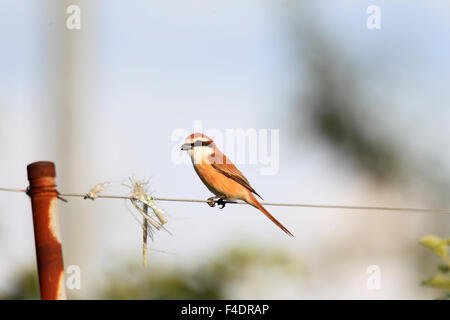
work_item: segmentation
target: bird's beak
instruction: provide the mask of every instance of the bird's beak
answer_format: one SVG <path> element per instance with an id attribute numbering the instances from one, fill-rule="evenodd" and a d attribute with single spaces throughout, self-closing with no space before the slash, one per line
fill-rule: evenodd
<path id="1" fill-rule="evenodd" d="M 190 150 L 192 148 L 190 143 L 186 143 L 181 146 L 181 150 L 186 151 L 186 150 Z"/>

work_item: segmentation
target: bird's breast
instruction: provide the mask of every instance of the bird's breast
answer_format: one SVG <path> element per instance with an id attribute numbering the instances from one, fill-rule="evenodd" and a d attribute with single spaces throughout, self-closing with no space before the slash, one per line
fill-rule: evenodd
<path id="1" fill-rule="evenodd" d="M 231 200 L 232 199 L 241 199 L 246 198 L 248 192 L 247 189 L 232 179 L 227 177 L 212 167 L 212 165 L 208 163 L 203 163 L 199 164 L 194 164 L 194 168 L 198 175 L 202 181 L 207 187 L 211 192 L 218 196 L 224 196 Z"/>

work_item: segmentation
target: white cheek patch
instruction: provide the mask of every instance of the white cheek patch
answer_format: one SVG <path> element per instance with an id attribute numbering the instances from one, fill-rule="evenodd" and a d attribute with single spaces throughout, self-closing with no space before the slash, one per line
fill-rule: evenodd
<path id="1" fill-rule="evenodd" d="M 209 162 L 208 158 L 213 152 L 212 148 L 208 147 L 195 147 L 189 150 L 189 151 L 193 164 L 200 164 L 203 162 Z"/>

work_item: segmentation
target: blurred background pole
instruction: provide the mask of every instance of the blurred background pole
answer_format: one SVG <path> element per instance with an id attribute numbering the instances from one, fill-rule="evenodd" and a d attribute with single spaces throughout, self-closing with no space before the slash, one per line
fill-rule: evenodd
<path id="1" fill-rule="evenodd" d="M 93 53 L 97 48 L 95 38 L 100 17 L 96 2 L 83 0 L 62 0 L 58 1 L 45 1 L 46 5 L 41 6 L 42 14 L 46 12 L 52 12 L 51 16 L 55 18 L 55 24 L 54 33 L 48 34 L 48 45 L 51 49 L 52 85 L 49 95 L 49 112 L 55 117 L 50 120 L 55 126 L 54 139 L 55 163 L 58 163 L 58 183 L 68 190 L 79 190 L 83 188 L 85 182 L 97 179 L 95 172 L 90 170 L 95 168 L 85 148 L 91 148 L 91 143 L 92 130 L 97 120 L 92 116 L 95 111 L 92 101 L 93 88 L 97 87 L 93 84 L 93 71 L 96 67 L 93 60 Z M 86 207 L 80 202 L 74 202 L 69 206 L 64 206 L 64 214 L 60 216 L 64 247 L 66 251 L 64 258 L 67 265 L 78 265 L 83 271 L 83 287 L 79 290 L 70 292 L 75 295 L 79 294 L 86 298 L 93 292 L 98 275 L 96 264 L 102 259 L 96 259 L 92 244 L 99 240 L 96 228 L 98 222 L 97 215 L 93 214 L 93 208 Z M 69 16 L 66 9 L 72 5 L 78 5 L 80 9 L 81 19 L 80 29 L 68 29 L 66 23 Z M 80 238 L 79 230 L 83 230 L 83 236 Z"/>
<path id="2" fill-rule="evenodd" d="M 39 280 L 41 299 L 47 300 L 66 299 L 64 276 L 64 270 L 57 211 L 57 194 L 55 182 L 55 165 L 51 162 L 46 162 L 42 161 L 33 163 L 27 166 L 27 170 L 29 183 L 29 189 L 28 194 L 31 199 L 36 252 Z"/>

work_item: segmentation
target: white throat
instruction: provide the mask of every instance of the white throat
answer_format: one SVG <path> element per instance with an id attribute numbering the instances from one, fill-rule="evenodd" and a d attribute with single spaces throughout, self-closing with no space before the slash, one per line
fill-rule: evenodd
<path id="1" fill-rule="evenodd" d="M 193 163 L 194 164 L 200 164 L 203 162 L 209 163 L 208 157 L 212 155 L 214 151 L 211 147 L 203 146 L 199 146 L 193 148 L 188 151 L 190 156 Z"/>

